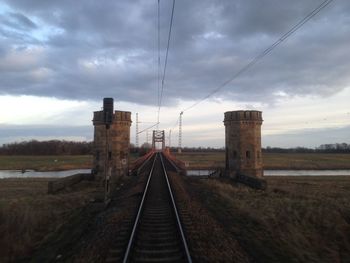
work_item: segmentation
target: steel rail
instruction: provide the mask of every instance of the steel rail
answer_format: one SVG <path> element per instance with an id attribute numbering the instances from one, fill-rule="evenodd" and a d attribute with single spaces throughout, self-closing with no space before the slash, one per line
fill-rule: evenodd
<path id="1" fill-rule="evenodd" d="M 139 175 L 140 171 L 143 169 L 150 160 L 155 153 L 155 152 L 149 156 L 137 170 L 137 175 Z"/>
<path id="2" fill-rule="evenodd" d="M 153 173 L 153 171 L 157 157 L 157 155 L 155 152 L 155 157 L 152 166 L 146 185 L 141 201 L 138 211 L 135 221 L 132 231 L 125 254 L 123 259 L 123 263 L 127 263 L 132 245 L 135 235 L 137 227 L 139 223 L 140 216 L 142 211 L 149 184 L 150 181 Z"/>
<path id="3" fill-rule="evenodd" d="M 173 194 L 172 189 L 169 182 L 167 173 L 165 167 L 163 159 L 162 154 L 160 154 L 160 158 L 162 165 L 162 166 L 166 180 L 169 192 L 171 198 L 172 204 L 176 218 L 177 223 L 179 231 L 180 231 L 181 237 L 185 252 L 185 257 L 186 255 L 187 262 L 192 263 L 192 260 L 189 251 L 187 243 L 182 226 L 177 209 L 177 208 Z"/>
<path id="4" fill-rule="evenodd" d="M 170 158 L 166 158 L 166 159 L 170 164 L 176 171 L 178 174 L 180 171 L 180 170 Z"/>

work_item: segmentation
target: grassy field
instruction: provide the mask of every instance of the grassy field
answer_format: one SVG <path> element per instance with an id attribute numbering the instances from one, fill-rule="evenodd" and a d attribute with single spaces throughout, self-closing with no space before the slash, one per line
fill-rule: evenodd
<path id="1" fill-rule="evenodd" d="M 205 207 L 230 236 L 235 239 L 244 250 L 251 257 L 253 262 L 345 262 L 350 256 L 350 177 L 316 177 L 267 177 L 268 187 L 267 191 L 258 191 L 235 185 L 227 179 L 216 179 L 202 180 L 190 178 L 184 178 L 190 192 L 198 196 L 197 202 Z M 36 247 L 50 237 L 50 233 L 59 231 L 60 227 L 70 221 L 73 214 L 83 208 L 95 197 L 98 189 L 96 183 L 85 181 L 57 195 L 47 195 L 47 184 L 49 179 L 40 179 L 24 178 L 22 179 L 0 179 L 0 262 L 15 262 L 27 255 L 31 255 Z M 216 162 L 221 155 L 199 154 L 181 154 L 181 158 L 186 157 L 202 165 L 212 161 Z M 310 162 L 324 158 L 332 163 L 341 163 L 343 157 L 346 161 L 347 155 L 318 155 L 312 157 Z M 45 157 L 37 158 L 39 167 L 51 167 L 46 164 L 56 159 Z M 66 160 L 68 164 L 72 157 L 61 158 L 57 162 Z M 281 158 L 276 154 L 274 163 Z M 88 160 L 89 156 L 83 156 L 81 160 Z M 302 157 L 298 155 L 301 160 L 307 160 L 306 156 Z M 192 197 L 185 199 L 191 202 Z M 201 212 L 199 217 L 204 217 Z M 22 159 L 18 157 L 17 161 Z"/>
<path id="2" fill-rule="evenodd" d="M 350 154 L 279 154 L 263 153 L 264 168 L 267 169 L 350 169 Z M 84 155 L 80 156 L 0 156 L 0 170 L 31 169 L 41 171 L 47 171 L 91 168 L 92 164 L 92 156 L 88 155 Z M 224 153 L 207 153 L 203 152 L 195 153 L 189 153 L 175 154 L 177 158 L 189 164 L 189 169 L 205 169 L 215 167 L 224 167 L 225 163 L 225 157 Z M 135 154 L 130 156 L 131 163 L 138 157 Z"/>
<path id="3" fill-rule="evenodd" d="M 294 154 L 286 154 L 265 153 L 263 156 L 264 165 L 265 169 L 328 169 L 350 169 L 350 154 L 322 154 L 318 153 Z"/>
<path id="4" fill-rule="evenodd" d="M 350 154 L 318 154 L 308 153 L 304 154 L 294 153 L 279 154 L 271 153 L 264 153 L 263 156 L 264 168 L 267 169 L 350 169 Z M 212 167 L 224 167 L 225 163 L 225 156 L 224 152 L 212 153 L 198 152 L 200 153 L 186 153 L 176 154 L 176 157 L 181 160 L 188 163 L 190 169 L 204 169 Z"/>
<path id="5" fill-rule="evenodd" d="M 52 232 L 69 220 L 74 211 L 84 206 L 90 199 L 94 197 L 97 189 L 94 182 L 85 181 L 76 186 L 70 191 L 63 192 L 58 195 L 47 195 L 47 189 L 48 179 L 37 179 L 26 178 L 22 179 L 0 179 L 0 262 L 17 262 L 18 259 L 32 253 L 34 248 Z"/>
<path id="6" fill-rule="evenodd" d="M 195 180 L 191 178 L 193 190 L 199 193 L 201 201 L 226 228 L 226 231 L 238 240 L 240 244 L 249 255 L 253 262 L 347 262 L 350 258 L 350 177 L 273 177 L 268 179 L 268 191 L 258 191 L 236 186 L 226 179 Z"/>
<path id="7" fill-rule="evenodd" d="M 0 170 L 18 170 L 27 169 L 39 171 L 54 171 L 76 169 L 90 169 L 92 166 L 92 155 L 65 155 L 63 156 L 0 156 Z M 131 154 L 130 157 L 131 162 L 135 160 L 138 156 L 134 154 Z"/>

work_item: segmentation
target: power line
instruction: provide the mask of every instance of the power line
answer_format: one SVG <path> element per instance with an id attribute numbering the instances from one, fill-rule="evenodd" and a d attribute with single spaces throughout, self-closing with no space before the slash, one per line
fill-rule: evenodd
<path id="1" fill-rule="evenodd" d="M 139 117 L 138 113 L 136 113 L 136 117 L 135 134 L 135 146 L 138 147 L 139 147 L 139 134 L 145 131 L 144 129 L 142 132 L 139 132 L 139 124 L 150 124 L 150 123 L 154 124 L 154 122 L 151 122 L 139 121 Z M 151 129 L 153 127 L 152 125 Z"/>
<path id="2" fill-rule="evenodd" d="M 160 109 L 162 105 L 162 101 L 163 95 L 165 78 L 166 74 L 167 65 L 169 49 L 170 45 L 171 35 L 172 30 L 174 13 L 175 7 L 175 0 L 173 0 L 171 16 L 169 29 L 167 45 L 165 60 L 164 65 L 163 74 L 161 84 L 161 88 L 159 101 L 158 108 L 158 120 L 159 122 Z"/>
<path id="3" fill-rule="evenodd" d="M 294 33 L 312 18 L 316 15 L 323 9 L 335 0 L 325 0 L 304 18 L 296 24 L 288 31 L 284 34 L 276 41 L 262 52 L 252 59 L 249 63 L 244 66 L 239 70 L 230 78 L 224 82 L 211 92 L 207 95 L 182 111 L 183 112 L 187 111 L 191 109 L 207 99 L 219 91 L 239 76 L 253 66 L 260 60 L 270 53 L 274 49 L 290 36 Z"/>
<path id="4" fill-rule="evenodd" d="M 182 116 L 184 112 L 189 110 L 193 108 L 202 102 L 206 100 L 226 86 L 231 82 L 257 63 L 260 60 L 270 53 L 272 50 L 278 46 L 290 36 L 294 33 L 306 23 L 332 2 L 335 0 L 326 0 L 323 2 L 296 24 L 276 41 L 262 52 L 252 59 L 249 63 L 244 66 L 239 70 L 230 78 L 224 82 L 211 92 L 207 95 L 190 106 L 181 111 L 180 115 L 179 124 L 179 149 L 181 149 L 182 137 Z"/>
<path id="5" fill-rule="evenodd" d="M 153 125 L 147 128 L 143 129 L 143 130 L 138 132 L 138 134 L 142 133 L 154 127 L 159 124 L 158 122 Z"/>
<path id="6" fill-rule="evenodd" d="M 161 66 L 160 49 L 160 0 L 158 0 L 157 11 L 158 20 L 157 21 L 158 41 L 158 67 L 157 78 L 158 96 L 158 108 L 159 110 L 160 100 L 160 78 Z M 159 111 L 158 109 L 158 114 L 157 121 L 159 124 Z"/>

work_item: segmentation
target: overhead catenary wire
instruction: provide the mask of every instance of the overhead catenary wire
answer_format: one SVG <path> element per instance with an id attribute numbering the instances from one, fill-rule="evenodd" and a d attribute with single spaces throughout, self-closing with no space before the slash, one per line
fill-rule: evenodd
<path id="1" fill-rule="evenodd" d="M 164 88 L 166 73 L 167 66 L 168 60 L 169 49 L 170 45 L 171 37 L 172 30 L 174 17 L 175 4 L 175 0 L 173 0 L 172 7 L 170 23 L 169 28 L 167 44 L 166 52 L 165 56 L 164 65 L 161 83 L 160 94 L 158 108 L 158 121 L 159 123 L 160 113 L 160 108 L 161 110 L 163 96 Z"/>
<path id="2" fill-rule="evenodd" d="M 158 96 L 158 100 L 157 102 L 158 108 L 159 110 L 160 100 L 160 81 L 161 65 L 160 48 L 160 0 L 158 0 L 157 3 L 157 41 L 158 57 L 158 61 L 157 78 Z M 158 111 L 157 121 L 159 124 L 159 113 Z"/>
<path id="3" fill-rule="evenodd" d="M 224 82 L 205 96 L 198 100 L 188 107 L 182 110 L 179 115 L 179 121 L 182 117 L 183 113 L 195 107 L 202 102 L 206 100 L 222 89 L 234 80 L 253 66 L 260 60 L 270 53 L 272 50 L 278 46 L 311 19 L 332 2 L 335 0 L 325 0 L 319 5 L 309 13 L 301 20 L 285 33 L 283 35 L 267 48 L 256 56 L 240 69 L 231 77 Z M 179 149 L 181 148 L 182 138 L 182 124 L 179 123 Z"/>
<path id="4" fill-rule="evenodd" d="M 158 125 L 159 123 L 158 122 L 154 124 L 155 125 L 150 126 L 147 128 L 143 129 L 143 130 L 138 132 L 138 134 L 142 133 Z"/>
<path id="5" fill-rule="evenodd" d="M 243 73 L 256 64 L 260 60 L 270 53 L 272 50 L 278 46 L 290 36 L 294 33 L 306 23 L 332 2 L 335 0 L 325 0 L 306 16 L 296 24 L 271 45 L 252 59 L 252 60 L 236 72 L 235 74 L 220 85 L 205 96 L 194 103 L 188 107 L 182 110 L 183 113 L 193 108 L 202 102 L 206 100 L 222 89 Z"/>

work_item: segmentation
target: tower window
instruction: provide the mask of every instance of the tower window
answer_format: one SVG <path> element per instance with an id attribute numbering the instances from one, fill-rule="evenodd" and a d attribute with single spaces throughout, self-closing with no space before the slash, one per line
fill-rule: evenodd
<path id="1" fill-rule="evenodd" d="M 98 151 L 96 151 L 96 160 L 98 161 L 100 158 L 100 152 Z"/>
<path id="2" fill-rule="evenodd" d="M 112 152 L 110 150 L 108 153 L 108 160 L 111 160 L 112 158 Z"/>
<path id="3" fill-rule="evenodd" d="M 246 158 L 249 159 L 251 158 L 251 154 L 250 151 L 246 151 Z"/>

